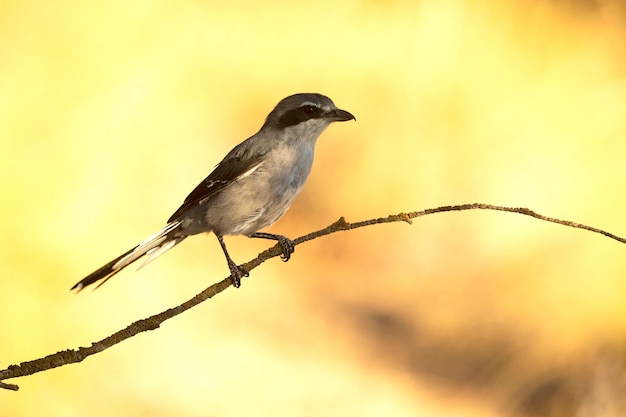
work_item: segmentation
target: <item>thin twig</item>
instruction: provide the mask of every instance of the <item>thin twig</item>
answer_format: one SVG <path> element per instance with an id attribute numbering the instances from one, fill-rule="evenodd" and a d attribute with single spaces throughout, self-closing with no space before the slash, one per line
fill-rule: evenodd
<path id="1" fill-rule="evenodd" d="M 8 390 L 17 391 L 19 390 L 19 386 L 12 384 L 5 383 L 0 381 L 0 388 L 6 389 Z"/>
<path id="2" fill-rule="evenodd" d="M 119 343 L 140 333 L 150 330 L 156 330 L 162 323 L 219 294 L 231 285 L 230 276 L 221 281 L 212 285 L 192 298 L 179 305 L 147 318 L 135 322 L 123 329 L 87 347 L 83 347 L 61 351 L 35 360 L 23 362 L 18 365 L 12 365 L 5 369 L 0 371 L 0 388 L 17 391 L 19 386 L 1 382 L 2 380 L 24 376 L 73 363 L 79 362 L 92 355 L 103 351 Z M 425 210 L 394 215 L 352 223 L 347 222 L 343 217 L 327 227 L 295 239 L 293 244 L 298 245 L 317 238 L 341 231 L 351 230 L 376 224 L 396 222 L 402 221 L 411 224 L 411 219 L 437 213 L 478 209 L 511 212 L 529 216 L 540 220 L 601 234 L 622 243 L 626 243 L 626 239 L 598 228 L 542 215 L 526 208 L 516 208 L 476 203 L 451 206 L 444 206 Z M 243 265 L 249 272 L 266 261 L 281 254 L 281 249 L 278 244 L 261 253 L 254 259 Z"/>

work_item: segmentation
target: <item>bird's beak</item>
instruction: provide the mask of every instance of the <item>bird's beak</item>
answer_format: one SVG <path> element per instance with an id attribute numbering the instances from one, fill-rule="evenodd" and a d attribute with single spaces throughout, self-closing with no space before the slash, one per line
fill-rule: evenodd
<path id="1" fill-rule="evenodd" d="M 340 109 L 334 109 L 330 111 L 323 117 L 327 120 L 332 122 L 339 121 L 344 121 L 355 120 L 356 122 L 356 119 L 352 114 L 347 111 Z"/>

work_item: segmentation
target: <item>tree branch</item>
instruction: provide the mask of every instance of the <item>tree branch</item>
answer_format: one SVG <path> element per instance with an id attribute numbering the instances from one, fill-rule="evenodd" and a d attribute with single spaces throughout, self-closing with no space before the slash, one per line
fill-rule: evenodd
<path id="1" fill-rule="evenodd" d="M 2 380 L 24 376 L 73 363 L 79 362 L 92 355 L 103 351 L 125 340 L 145 331 L 158 329 L 163 322 L 180 314 L 222 292 L 231 285 L 230 276 L 212 285 L 192 298 L 179 305 L 147 318 L 136 321 L 125 328 L 87 347 L 65 350 L 37 359 L 10 366 L 0 371 L 0 388 L 17 391 L 19 386 L 2 382 Z M 402 221 L 411 224 L 411 219 L 437 213 L 478 209 L 510 212 L 529 216 L 540 220 L 601 234 L 622 243 L 626 243 L 626 239 L 600 229 L 582 224 L 541 215 L 527 208 L 516 208 L 476 203 L 451 206 L 445 206 L 413 212 L 405 213 L 353 223 L 349 223 L 342 217 L 331 225 L 322 229 L 297 238 L 293 242 L 298 245 L 317 238 L 341 231 L 351 230 L 376 224 L 388 223 Z M 249 272 L 266 261 L 281 254 L 280 246 L 278 244 L 262 252 L 254 259 L 243 265 Z"/>

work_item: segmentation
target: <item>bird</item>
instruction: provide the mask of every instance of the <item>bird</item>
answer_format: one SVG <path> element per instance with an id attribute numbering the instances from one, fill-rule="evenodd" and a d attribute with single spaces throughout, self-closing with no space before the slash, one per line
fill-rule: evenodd
<path id="1" fill-rule="evenodd" d="M 294 242 L 285 236 L 259 231 L 272 225 L 288 210 L 303 187 L 311 171 L 317 139 L 330 123 L 357 120 L 350 112 L 337 108 L 329 97 L 316 93 L 297 93 L 280 100 L 268 115 L 259 131 L 233 148 L 216 166 L 212 172 L 191 191 L 182 204 L 171 216 L 164 227 L 134 247 L 88 275 L 70 289 L 79 291 L 97 282 L 96 289 L 126 267 L 140 259 L 145 258 L 141 268 L 174 247 L 190 236 L 203 233 L 215 234 L 227 261 L 233 287 L 241 287 L 241 278 L 250 274 L 243 266 L 238 266 L 229 255 L 224 239 L 228 235 L 243 235 L 253 238 L 269 239 L 278 242 L 282 252 L 281 259 L 288 262 L 294 250 Z"/>

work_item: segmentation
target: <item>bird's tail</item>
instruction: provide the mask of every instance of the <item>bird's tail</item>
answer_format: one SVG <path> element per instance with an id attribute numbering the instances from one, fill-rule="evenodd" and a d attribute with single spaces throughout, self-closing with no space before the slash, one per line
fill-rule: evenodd
<path id="1" fill-rule="evenodd" d="M 162 229 L 142 242 L 138 245 L 95 271 L 74 285 L 71 290 L 75 289 L 79 291 L 88 286 L 101 280 L 98 287 L 127 266 L 136 261 L 144 256 L 148 256 L 140 267 L 141 268 L 181 242 L 187 236 L 175 236 L 175 232 L 180 227 L 181 221 L 175 221 L 169 223 Z"/>

